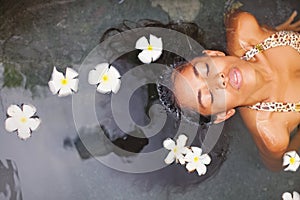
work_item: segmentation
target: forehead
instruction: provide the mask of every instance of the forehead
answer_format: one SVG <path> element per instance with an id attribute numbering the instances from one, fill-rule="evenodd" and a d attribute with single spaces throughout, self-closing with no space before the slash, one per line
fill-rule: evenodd
<path id="1" fill-rule="evenodd" d="M 180 107 L 186 107 L 194 110 L 198 110 L 199 106 L 198 100 L 198 96 L 197 95 L 200 88 L 205 87 L 206 87 L 206 84 L 204 80 L 200 77 L 196 77 L 194 71 L 193 66 L 190 62 L 183 67 L 183 68 L 178 71 L 174 71 L 173 75 L 174 93 L 177 101 Z"/>

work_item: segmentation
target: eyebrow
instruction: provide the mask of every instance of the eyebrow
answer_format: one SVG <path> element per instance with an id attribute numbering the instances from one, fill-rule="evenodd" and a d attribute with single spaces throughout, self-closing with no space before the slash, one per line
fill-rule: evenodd
<path id="1" fill-rule="evenodd" d="M 195 75 L 195 76 L 199 76 L 199 73 L 196 68 L 194 64 L 193 66 L 193 71 Z"/>

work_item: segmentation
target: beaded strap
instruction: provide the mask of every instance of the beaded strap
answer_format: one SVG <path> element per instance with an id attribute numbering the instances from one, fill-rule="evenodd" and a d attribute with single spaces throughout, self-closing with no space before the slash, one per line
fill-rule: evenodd
<path id="1" fill-rule="evenodd" d="M 249 60 L 255 56 L 257 54 L 261 52 L 274 47 L 283 46 L 290 46 L 292 47 L 300 53 L 300 34 L 296 32 L 290 31 L 280 31 L 273 34 L 262 42 L 258 44 L 253 48 L 245 53 L 246 54 L 240 58 L 244 60 Z"/>
<path id="2" fill-rule="evenodd" d="M 247 107 L 256 110 L 264 111 L 275 112 L 300 112 L 300 102 L 298 103 L 291 103 L 273 102 L 261 102 L 254 105 L 250 106 Z"/>

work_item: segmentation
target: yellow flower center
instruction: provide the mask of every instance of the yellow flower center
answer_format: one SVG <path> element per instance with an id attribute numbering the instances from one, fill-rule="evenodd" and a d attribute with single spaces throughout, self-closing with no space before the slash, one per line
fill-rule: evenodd
<path id="1" fill-rule="evenodd" d="M 153 50 L 153 46 L 152 45 L 148 45 L 147 49 L 149 50 Z"/>
<path id="2" fill-rule="evenodd" d="M 108 75 L 106 74 L 102 76 L 102 81 L 107 82 L 109 79 Z"/>
<path id="3" fill-rule="evenodd" d="M 195 156 L 194 158 L 194 162 L 198 162 L 199 161 L 199 157 Z"/>
<path id="4" fill-rule="evenodd" d="M 177 153 L 178 149 L 176 146 L 173 150 L 174 153 Z"/>
<path id="5" fill-rule="evenodd" d="M 25 117 L 21 117 L 20 120 L 21 123 L 26 123 L 27 122 L 27 118 Z"/>
<path id="6" fill-rule="evenodd" d="M 294 164 L 296 160 L 294 159 L 296 158 L 291 157 L 290 160 L 290 164 Z"/>
<path id="7" fill-rule="evenodd" d="M 67 85 L 68 84 L 68 80 L 65 78 L 61 80 L 61 84 L 63 85 Z"/>

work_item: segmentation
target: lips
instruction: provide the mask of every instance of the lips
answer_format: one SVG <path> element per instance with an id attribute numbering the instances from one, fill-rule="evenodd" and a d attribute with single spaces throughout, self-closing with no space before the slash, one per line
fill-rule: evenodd
<path id="1" fill-rule="evenodd" d="M 238 90 L 240 89 L 242 81 L 242 76 L 240 70 L 237 68 L 232 68 L 229 72 L 229 82 L 232 87 Z"/>

